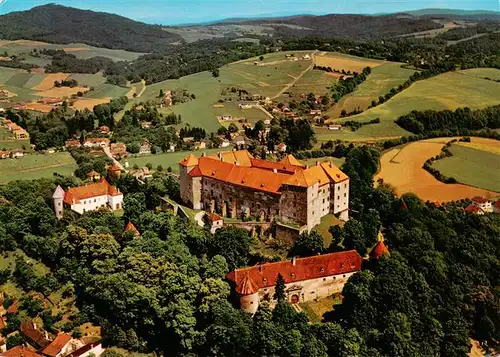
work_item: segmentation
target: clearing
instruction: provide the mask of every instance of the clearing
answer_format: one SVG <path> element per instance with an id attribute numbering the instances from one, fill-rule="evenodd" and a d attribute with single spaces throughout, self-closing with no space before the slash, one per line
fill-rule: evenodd
<path id="1" fill-rule="evenodd" d="M 437 180 L 428 172 L 422 168 L 425 161 L 431 157 L 438 155 L 441 151 L 441 148 L 453 138 L 434 138 L 415 142 L 388 150 L 381 158 L 380 162 L 381 166 L 379 173 L 375 176 L 375 182 L 381 177 L 385 183 L 390 184 L 398 195 L 410 192 L 414 193 L 425 201 L 434 201 L 443 202 L 457 200 L 479 196 L 490 198 L 498 195 L 498 193 L 461 184 L 446 184 Z"/>
<path id="2" fill-rule="evenodd" d="M 473 69 L 468 69 L 459 71 L 458 73 L 466 75 L 484 79 L 488 78 L 494 80 L 500 80 L 500 69 L 490 68 L 471 68 Z"/>
<path id="3" fill-rule="evenodd" d="M 74 160 L 68 152 L 58 152 L 51 154 L 32 154 L 16 159 L 4 159 L 0 160 L 0 183 L 5 183 L 16 180 L 31 180 L 46 177 L 51 178 L 55 172 L 62 175 L 72 175 L 77 166 Z"/>
<path id="4" fill-rule="evenodd" d="M 54 82 L 57 81 L 61 82 L 62 81 L 67 79 L 70 75 L 66 73 L 55 73 L 51 74 L 48 74 L 42 79 L 41 83 L 33 87 L 32 88 L 32 89 L 41 91 L 45 91 L 50 89 L 54 87 Z M 17 86 L 21 86 L 23 85 L 19 85 Z"/>
<path id="5" fill-rule="evenodd" d="M 340 297 L 330 296 L 322 299 L 299 303 L 300 308 L 306 313 L 312 323 L 320 323 L 323 321 L 324 315 L 334 310 L 334 306 L 342 303 L 342 298 Z"/>
<path id="6" fill-rule="evenodd" d="M 454 156 L 435 161 L 431 166 L 437 169 L 446 176 L 453 177 L 459 182 L 468 185 L 493 191 L 500 192 L 500 141 L 492 139 L 478 138 L 472 138 L 472 143 L 462 143 L 452 144 L 450 150 Z"/>
<path id="7" fill-rule="evenodd" d="M 449 72 L 428 79 L 416 82 L 409 88 L 396 95 L 384 104 L 371 108 L 360 114 L 341 119 L 335 120 L 336 124 L 349 120 L 355 120 L 361 122 L 367 122 L 378 117 L 382 121 L 378 124 L 367 125 L 362 127 L 352 134 L 349 130 L 339 131 L 330 131 L 329 135 L 322 136 L 320 140 L 350 140 L 353 136 L 358 139 L 375 140 L 395 136 L 409 135 L 410 133 L 399 127 L 395 122 L 399 117 L 415 110 L 454 110 L 460 107 L 468 107 L 474 109 L 482 108 L 493 105 L 500 104 L 500 83 L 471 76 L 466 76 L 457 72 Z M 321 131 L 325 133 L 327 129 Z"/>
<path id="8" fill-rule="evenodd" d="M 321 54 L 317 54 L 314 58 L 314 64 L 318 66 L 329 67 L 336 70 L 342 70 L 354 72 L 360 72 L 366 67 L 371 67 L 372 69 L 385 63 L 385 61 L 363 58 L 348 55 L 334 52 L 322 52 Z"/>

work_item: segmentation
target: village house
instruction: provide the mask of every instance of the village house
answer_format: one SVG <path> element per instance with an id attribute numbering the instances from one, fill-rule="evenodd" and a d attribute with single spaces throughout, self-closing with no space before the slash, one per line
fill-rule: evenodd
<path id="1" fill-rule="evenodd" d="M 216 213 L 206 213 L 206 218 L 208 222 L 210 225 L 210 231 L 213 235 L 216 231 L 216 230 L 223 227 L 224 221 L 222 217 Z"/>
<path id="2" fill-rule="evenodd" d="M 120 143 L 112 143 L 110 146 L 110 151 L 111 155 L 115 158 L 123 158 L 128 156 L 126 144 Z"/>
<path id="3" fill-rule="evenodd" d="M 85 345 L 70 353 L 63 357 L 99 357 L 106 350 L 102 347 L 102 343 L 99 341 L 95 341 L 97 342 L 92 342 Z"/>
<path id="4" fill-rule="evenodd" d="M 493 205 L 493 212 L 498 213 L 500 213 L 500 199 L 498 199 Z"/>
<path id="5" fill-rule="evenodd" d="M 125 227 L 125 229 L 123 229 L 127 232 L 132 231 L 136 237 L 140 235 L 140 233 L 136 227 L 135 227 L 131 221 L 129 221 Z"/>
<path id="6" fill-rule="evenodd" d="M 29 322 L 23 322 L 20 326 L 20 330 L 24 335 L 28 343 L 36 349 L 43 349 L 51 343 L 46 333 L 45 334 L 39 330 L 37 328 L 36 324 Z"/>
<path id="7" fill-rule="evenodd" d="M 142 123 L 141 121 L 141 128 L 146 129 L 152 127 L 153 123 L 152 125 L 152 122 L 147 121 L 143 121 Z"/>
<path id="8" fill-rule="evenodd" d="M 10 157 L 10 151 L 0 151 L 0 159 L 6 159 Z"/>
<path id="9" fill-rule="evenodd" d="M 233 139 L 233 143 L 234 145 L 246 147 L 246 146 L 251 144 L 251 142 L 249 139 L 242 135 L 238 135 Z"/>
<path id="10" fill-rule="evenodd" d="M 41 355 L 31 350 L 24 346 L 16 346 L 4 352 L 0 353 L 0 357 L 41 357 Z"/>
<path id="11" fill-rule="evenodd" d="M 139 154 L 151 154 L 151 145 L 148 140 L 144 140 L 140 146 L 139 150 Z"/>
<path id="12" fill-rule="evenodd" d="M 240 308 L 245 311 L 254 314 L 262 301 L 268 301 L 272 306 L 276 304 L 274 297 L 276 282 L 279 274 L 283 277 L 285 284 L 285 300 L 293 304 L 305 302 L 342 293 L 343 288 L 350 276 L 361 270 L 362 258 L 355 250 L 346 251 L 303 258 L 292 258 L 291 260 L 262 264 L 250 267 L 238 269 L 229 273 L 227 278 L 234 283 L 236 292 L 240 295 Z"/>
<path id="13" fill-rule="evenodd" d="M 61 99 L 57 98 L 53 98 L 47 97 L 49 98 L 43 98 L 37 101 L 37 102 L 41 104 L 58 106 L 62 105 L 63 101 Z"/>
<path id="14" fill-rule="evenodd" d="M 169 145 L 169 149 L 168 147 L 167 152 L 175 152 L 176 144 L 172 143 L 170 143 Z"/>
<path id="15" fill-rule="evenodd" d="M 282 153 L 287 151 L 287 145 L 283 143 L 281 143 L 275 147 L 275 150 Z"/>
<path id="16" fill-rule="evenodd" d="M 55 339 L 47 346 L 41 352 L 43 356 L 50 357 L 61 357 L 65 356 L 71 352 L 76 350 L 84 346 L 83 342 L 77 339 L 72 338 L 71 335 L 64 333 L 59 333 Z"/>
<path id="17" fill-rule="evenodd" d="M 110 128 L 107 126 L 102 126 L 99 128 L 99 132 L 102 134 L 108 134 L 110 132 Z"/>
<path id="18" fill-rule="evenodd" d="M 9 130 L 13 136 L 16 140 L 29 139 L 30 137 L 28 132 L 17 124 L 5 118 L 0 118 L 2 121 L 3 125 L 5 129 Z"/>
<path id="19" fill-rule="evenodd" d="M 22 149 L 14 149 L 10 151 L 10 157 L 15 158 L 23 157 L 24 155 L 24 150 Z"/>
<path id="20" fill-rule="evenodd" d="M 133 176 L 137 179 L 144 180 L 149 179 L 153 177 L 152 172 L 146 167 L 142 167 L 144 168 L 133 169 L 129 170 L 128 173 L 129 174 Z"/>
<path id="21" fill-rule="evenodd" d="M 108 147 L 110 144 L 110 140 L 107 138 L 88 138 L 86 139 L 85 140 L 83 146 L 88 148 L 97 147 Z"/>
<path id="22" fill-rule="evenodd" d="M 340 131 L 343 130 L 343 126 L 339 124 L 330 124 L 328 128 L 330 130 L 336 130 Z"/>
<path id="23" fill-rule="evenodd" d="M 321 115 L 322 113 L 322 111 L 320 110 L 310 110 L 310 113 L 308 114 L 313 115 Z"/>
<path id="24" fill-rule="evenodd" d="M 473 204 L 478 207 L 485 212 L 492 212 L 493 208 L 492 207 L 492 202 L 487 199 L 482 197 L 477 196 L 472 198 L 472 204 Z"/>
<path id="25" fill-rule="evenodd" d="M 80 141 L 76 140 L 67 140 L 65 143 L 65 147 L 69 148 L 70 147 L 81 147 L 81 145 Z"/>
<path id="26" fill-rule="evenodd" d="M 104 177 L 99 182 L 77 187 L 72 187 L 65 191 L 58 185 L 53 195 L 54 208 L 56 216 L 59 220 L 63 217 L 64 206 L 68 207 L 73 211 L 82 214 L 86 212 L 96 210 L 103 207 L 108 207 L 112 210 L 118 210 L 123 208 L 123 195 L 118 188 L 109 184 Z"/>
<path id="27" fill-rule="evenodd" d="M 230 115 L 224 115 L 220 118 L 225 121 L 229 121 L 233 120 L 232 116 Z"/>
<path id="28" fill-rule="evenodd" d="M 93 170 L 87 174 L 87 178 L 91 181 L 95 181 L 95 182 L 100 180 L 101 178 L 101 174 Z"/>
<path id="29" fill-rule="evenodd" d="M 224 139 L 221 141 L 220 148 L 226 148 L 230 146 L 230 141 L 226 139 Z"/>
<path id="30" fill-rule="evenodd" d="M 278 163 L 254 158 L 245 150 L 240 151 L 224 152 L 199 158 L 191 154 L 179 162 L 180 182 L 180 195 L 183 202 L 191 208 L 220 213 L 222 217 L 236 218 L 245 217 L 255 217 L 262 221 L 271 221 L 275 216 L 282 222 L 296 224 L 310 232 L 314 226 L 318 225 L 322 217 L 328 214 L 338 215 L 344 221 L 348 221 L 349 197 L 349 177 L 330 162 L 319 163 L 309 168 L 303 166 L 292 155 L 288 155 Z"/>

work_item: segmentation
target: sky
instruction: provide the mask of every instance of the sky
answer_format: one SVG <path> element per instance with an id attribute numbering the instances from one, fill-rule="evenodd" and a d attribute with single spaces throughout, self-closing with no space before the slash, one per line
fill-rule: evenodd
<path id="1" fill-rule="evenodd" d="M 485 10 L 500 11 L 500 0 L 136 0 L 31 0 L 0 0 L 0 14 L 5 14 L 9 12 L 25 10 L 52 2 L 62 5 L 97 11 L 116 13 L 136 20 L 148 23 L 168 25 L 213 21 L 227 18 L 242 17 L 285 16 L 299 14 L 357 13 L 367 14 L 396 12 L 429 8 L 441 8 L 475 10 Z"/>

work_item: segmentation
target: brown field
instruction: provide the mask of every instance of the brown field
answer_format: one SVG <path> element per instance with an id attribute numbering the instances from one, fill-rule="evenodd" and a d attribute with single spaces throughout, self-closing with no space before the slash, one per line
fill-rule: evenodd
<path id="1" fill-rule="evenodd" d="M 258 82 L 258 84 L 262 87 L 270 87 L 270 85 L 268 83 L 264 82 Z"/>
<path id="2" fill-rule="evenodd" d="M 13 41 L 13 42 L 20 45 L 29 46 L 43 46 L 47 44 L 48 43 L 38 41 L 24 40 L 17 40 Z"/>
<path id="3" fill-rule="evenodd" d="M 43 113 L 47 113 L 51 111 L 54 107 L 51 105 L 33 102 L 25 105 L 25 109 L 29 110 L 38 111 Z"/>
<path id="4" fill-rule="evenodd" d="M 484 138 L 480 138 L 474 137 L 472 142 L 469 143 L 465 142 L 458 142 L 454 144 L 458 145 L 475 149 L 484 151 L 489 152 L 500 155 L 500 142 L 489 139 Z"/>
<path id="5" fill-rule="evenodd" d="M 84 93 L 88 91 L 88 88 L 82 87 L 72 87 L 74 88 L 66 87 L 53 87 L 53 88 L 40 92 L 39 92 L 35 94 L 43 97 L 54 98 L 58 98 L 71 97 L 71 95 L 76 94 L 80 91 L 80 92 Z"/>
<path id="6" fill-rule="evenodd" d="M 133 96 L 136 92 L 136 87 L 134 86 L 132 87 L 131 87 L 129 91 L 126 95 L 128 99 L 132 99 L 134 98 Z"/>
<path id="7" fill-rule="evenodd" d="M 31 89 L 43 91 L 46 91 L 54 87 L 54 82 L 57 81 L 62 81 L 67 79 L 70 75 L 71 74 L 63 73 L 56 73 L 52 74 L 49 74 L 43 79 L 41 83 Z"/>
<path id="8" fill-rule="evenodd" d="M 83 51 L 87 51 L 90 49 L 81 47 L 78 48 L 74 47 L 75 48 L 69 47 L 67 48 L 62 49 L 66 52 L 74 52 Z"/>
<path id="9" fill-rule="evenodd" d="M 5 92 L 7 92 L 7 98 L 9 98 L 17 96 L 17 94 L 6 89 L 2 89 L 3 85 L 4 84 L 0 84 L 0 90 L 1 90 Z"/>
<path id="10" fill-rule="evenodd" d="M 347 70 L 361 72 L 364 68 L 368 66 L 372 68 L 379 66 L 385 62 L 366 59 L 349 58 L 345 56 L 339 55 L 331 54 L 326 56 L 318 55 L 315 56 L 315 64 L 319 66 L 330 67 L 334 69 L 341 70 Z"/>
<path id="11" fill-rule="evenodd" d="M 0 47 L 7 45 L 12 42 L 8 40 L 0 40 Z"/>
<path id="12" fill-rule="evenodd" d="M 74 102 L 72 106 L 73 109 L 78 110 L 82 110 L 87 109 L 92 110 L 96 105 L 108 103 L 111 101 L 111 98 L 102 98 L 96 99 L 86 98 L 84 99 L 79 99 Z"/>
<path id="13" fill-rule="evenodd" d="M 397 194 L 400 195 L 410 192 L 414 193 L 425 201 L 436 201 L 443 202 L 479 196 L 490 198 L 498 195 L 498 193 L 461 184 L 445 184 L 435 179 L 432 175 L 422 168 L 425 161 L 429 158 L 439 154 L 444 144 L 452 139 L 450 138 L 436 138 L 410 143 L 405 146 L 392 149 L 385 153 L 381 158 L 381 168 L 375 179 L 383 178 L 384 182 L 394 187 Z"/>
<path id="14" fill-rule="evenodd" d="M 31 68 L 31 73 L 36 74 L 43 74 L 45 73 L 45 69 L 42 67 Z"/>

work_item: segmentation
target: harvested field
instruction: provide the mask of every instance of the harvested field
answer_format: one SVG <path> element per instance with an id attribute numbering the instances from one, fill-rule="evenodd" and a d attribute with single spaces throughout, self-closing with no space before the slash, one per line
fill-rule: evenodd
<path id="1" fill-rule="evenodd" d="M 71 95 L 76 94 L 80 92 L 84 93 L 88 91 L 88 88 L 82 87 L 72 87 L 74 88 L 66 87 L 54 87 L 50 89 L 45 91 L 39 92 L 38 95 L 42 97 L 54 98 L 58 98 L 71 97 Z"/>
<path id="2" fill-rule="evenodd" d="M 361 72 L 365 67 L 369 67 L 374 68 L 383 64 L 384 61 L 373 60 L 351 56 L 346 55 L 337 53 L 328 53 L 325 55 L 316 55 L 314 58 L 314 64 L 318 66 L 331 67 L 332 69 L 341 70 Z"/>
<path id="3" fill-rule="evenodd" d="M 89 98 L 84 98 L 82 99 L 78 99 L 73 103 L 71 107 L 76 110 L 82 110 L 87 109 L 92 110 L 96 105 L 109 103 L 111 99 L 112 98 L 95 98 L 97 99 Z"/>
<path id="4" fill-rule="evenodd" d="M 29 103 L 25 105 L 25 109 L 28 110 L 36 111 L 44 113 L 48 113 L 49 112 L 54 108 L 52 105 L 44 104 L 33 102 L 34 103 Z"/>
<path id="5" fill-rule="evenodd" d="M 28 40 L 16 40 L 11 42 L 15 43 L 19 45 L 28 46 L 42 46 L 46 44 L 45 42 L 36 41 Z"/>
<path id="6" fill-rule="evenodd" d="M 435 179 L 432 175 L 422 168 L 425 161 L 429 158 L 440 154 L 442 146 L 452 138 L 435 138 L 411 143 L 406 145 L 391 149 L 381 157 L 381 168 L 379 172 L 375 177 L 375 181 L 382 177 L 384 182 L 393 186 L 398 195 L 410 192 L 414 193 L 425 201 L 436 201 L 443 202 L 468 198 L 475 196 L 494 197 L 498 195 L 498 193 L 461 184 L 445 184 Z"/>
<path id="7" fill-rule="evenodd" d="M 70 75 L 71 74 L 63 73 L 55 73 L 53 74 L 47 74 L 40 84 L 39 84 L 31 89 L 35 89 L 34 90 L 46 91 L 54 87 L 54 82 L 57 81 L 61 82 L 62 81 L 67 79 Z"/>
<path id="8" fill-rule="evenodd" d="M 471 68 L 473 69 L 468 69 L 459 71 L 458 73 L 479 78 L 489 78 L 493 80 L 500 80 L 500 69 L 490 68 Z"/>
<path id="9" fill-rule="evenodd" d="M 500 142 L 496 140 L 489 139 L 483 138 L 478 138 L 474 137 L 471 142 L 458 142 L 453 145 L 456 145 L 461 146 L 478 150 L 492 153 L 500 155 Z"/>
<path id="10" fill-rule="evenodd" d="M 71 52 L 88 51 L 89 49 L 90 48 L 82 47 L 65 47 L 63 50 L 66 52 Z"/>
<path id="11" fill-rule="evenodd" d="M 25 86 L 26 83 L 30 80 L 33 75 L 29 73 L 25 72 L 21 72 L 23 73 L 17 73 L 10 77 L 5 83 L 6 84 L 10 86 L 21 87 Z"/>
<path id="12" fill-rule="evenodd" d="M 102 75 L 103 74 L 99 72 L 95 74 L 73 74 L 67 79 L 72 80 L 76 80 L 80 86 L 95 87 L 99 85 L 103 84 L 106 82 L 106 78 Z"/>

